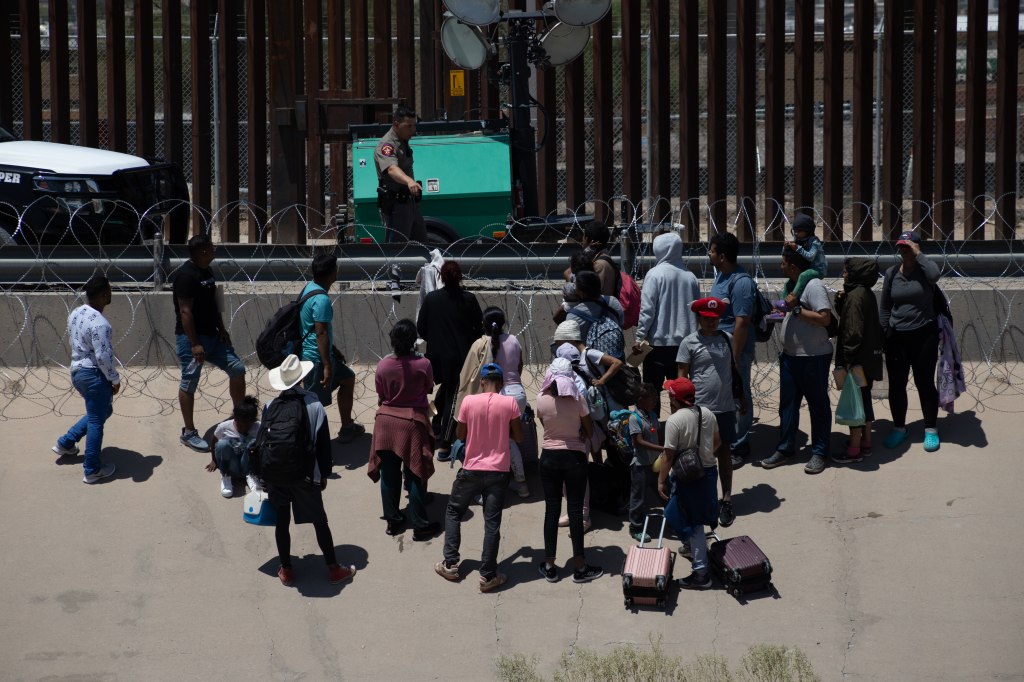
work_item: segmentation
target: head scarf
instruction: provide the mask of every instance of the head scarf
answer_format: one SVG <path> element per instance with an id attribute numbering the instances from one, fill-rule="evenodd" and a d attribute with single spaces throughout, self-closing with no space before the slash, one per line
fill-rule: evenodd
<path id="1" fill-rule="evenodd" d="M 540 395 L 547 393 L 553 384 L 556 388 L 556 396 L 570 396 L 577 399 L 580 394 L 574 378 L 571 362 L 564 358 L 560 357 L 553 360 L 545 375 Z"/>

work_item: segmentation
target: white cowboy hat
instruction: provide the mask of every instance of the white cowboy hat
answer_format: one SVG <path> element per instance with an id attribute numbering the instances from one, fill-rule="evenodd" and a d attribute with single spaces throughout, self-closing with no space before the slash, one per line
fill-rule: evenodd
<path id="1" fill-rule="evenodd" d="M 310 361 L 301 361 L 296 355 L 292 354 L 287 356 L 280 366 L 269 371 L 268 378 L 270 386 L 275 389 L 281 391 L 289 389 L 299 383 L 314 367 L 314 363 Z"/>

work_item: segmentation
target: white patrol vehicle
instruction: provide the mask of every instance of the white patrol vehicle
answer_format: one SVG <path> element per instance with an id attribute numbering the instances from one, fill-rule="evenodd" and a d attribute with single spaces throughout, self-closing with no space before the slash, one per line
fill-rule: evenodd
<path id="1" fill-rule="evenodd" d="M 36 141 L 18 141 L 6 129 L 0 128 L 0 244 L 130 244 L 152 239 L 159 230 L 170 243 L 182 243 L 186 240 L 190 210 L 188 190 L 183 173 L 175 164 L 101 149 Z"/>

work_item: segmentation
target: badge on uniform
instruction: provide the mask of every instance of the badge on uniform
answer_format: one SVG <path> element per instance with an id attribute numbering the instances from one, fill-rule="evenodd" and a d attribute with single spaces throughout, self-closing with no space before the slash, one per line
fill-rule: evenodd
<path id="1" fill-rule="evenodd" d="M 381 155 L 388 157 L 395 157 L 395 148 L 390 144 L 384 144 L 381 149 Z"/>

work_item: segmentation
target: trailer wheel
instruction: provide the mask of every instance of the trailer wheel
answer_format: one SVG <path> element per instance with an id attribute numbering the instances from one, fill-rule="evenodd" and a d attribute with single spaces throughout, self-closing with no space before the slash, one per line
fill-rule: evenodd
<path id="1" fill-rule="evenodd" d="M 427 234 L 427 246 L 446 247 L 458 239 L 458 236 L 453 228 L 446 222 L 440 219 L 432 217 L 424 217 L 424 221 Z"/>

